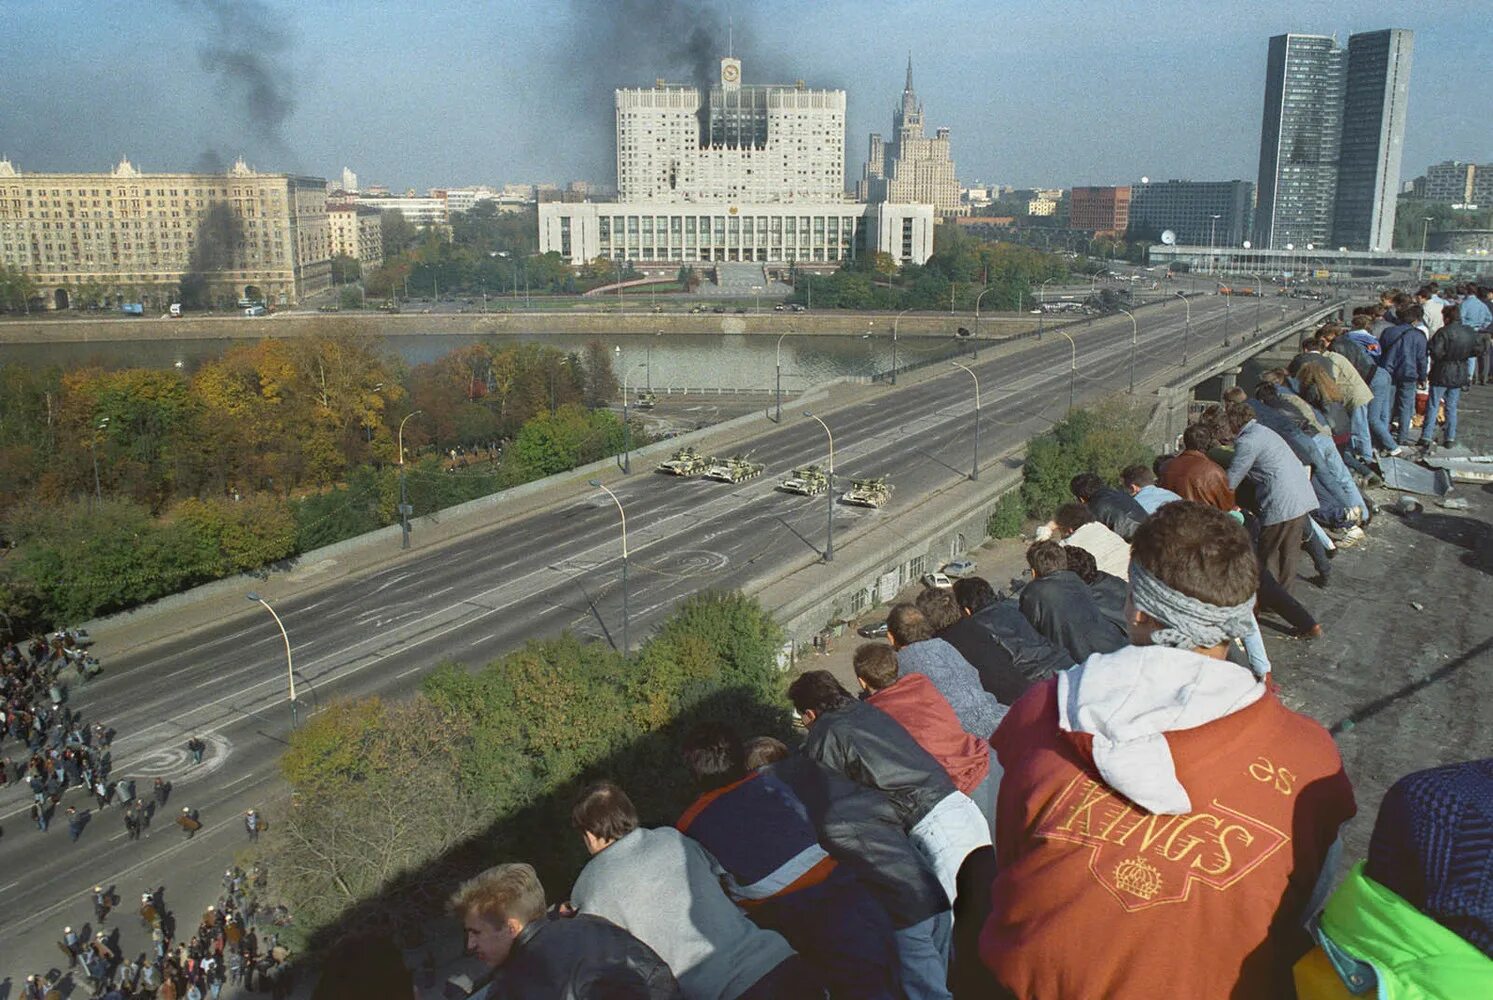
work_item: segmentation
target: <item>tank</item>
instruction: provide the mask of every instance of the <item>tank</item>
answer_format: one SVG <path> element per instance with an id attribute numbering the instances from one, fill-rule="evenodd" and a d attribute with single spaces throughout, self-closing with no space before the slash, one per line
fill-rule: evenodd
<path id="1" fill-rule="evenodd" d="M 715 459 L 701 454 L 692 446 L 677 451 L 668 459 L 658 465 L 656 471 L 680 477 L 689 477 L 700 475 L 715 463 Z"/>
<path id="2" fill-rule="evenodd" d="M 779 487 L 782 491 L 799 495 L 814 496 L 823 493 L 828 487 L 828 477 L 823 469 L 815 464 L 807 467 L 792 470 L 788 476 L 780 482 Z"/>
<path id="3" fill-rule="evenodd" d="M 850 487 L 840 498 L 843 503 L 874 508 L 880 508 L 887 502 L 892 488 L 886 481 L 884 476 L 852 480 Z"/>
<path id="4" fill-rule="evenodd" d="M 735 455 L 725 459 L 718 459 L 704 471 L 705 478 L 730 483 L 739 483 L 762 474 L 765 468 L 764 464 L 751 461 L 745 455 Z"/>
<path id="5" fill-rule="evenodd" d="M 633 405 L 640 410 L 652 410 L 657 404 L 656 394 L 650 391 L 645 391 L 637 394 L 635 401 Z"/>

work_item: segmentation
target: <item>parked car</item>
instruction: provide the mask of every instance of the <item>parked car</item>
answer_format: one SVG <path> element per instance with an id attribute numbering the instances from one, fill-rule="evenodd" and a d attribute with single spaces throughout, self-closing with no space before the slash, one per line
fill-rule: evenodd
<path id="1" fill-rule="evenodd" d="M 857 634 L 864 638 L 873 639 L 885 637 L 888 629 L 887 622 L 883 620 L 879 622 L 860 626 L 857 630 Z"/>
<path id="2" fill-rule="evenodd" d="M 951 561 L 942 567 L 942 572 L 949 577 L 954 578 L 965 576 L 974 572 L 976 568 L 975 563 L 971 560 L 963 558 Z"/>
<path id="3" fill-rule="evenodd" d="M 927 587 L 938 589 L 951 589 L 953 585 L 952 581 L 949 576 L 942 572 L 932 572 L 924 575 L 921 579 L 922 583 Z"/>

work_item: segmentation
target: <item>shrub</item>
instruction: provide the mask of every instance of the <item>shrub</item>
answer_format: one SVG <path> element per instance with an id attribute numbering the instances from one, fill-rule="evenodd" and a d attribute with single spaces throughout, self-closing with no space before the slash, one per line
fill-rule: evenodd
<path id="1" fill-rule="evenodd" d="M 1117 483 L 1121 469 L 1131 464 L 1150 464 L 1155 454 L 1142 442 L 1146 414 L 1142 409 L 1122 399 L 1105 401 L 1092 409 L 1077 410 L 1028 444 L 1024 466 L 1021 494 L 1028 516 L 1046 520 L 1062 504 L 1072 499 L 1069 484 L 1074 475 L 1092 470 L 1108 483 Z"/>
<path id="2" fill-rule="evenodd" d="M 568 824 L 569 805 L 581 784 L 605 775 L 626 787 L 649 824 L 672 822 L 691 797 L 691 786 L 678 754 L 683 731 L 703 718 L 730 720 L 743 735 L 789 733 L 777 656 L 782 633 L 755 601 L 736 594 L 703 593 L 686 599 L 631 658 L 605 644 L 569 635 L 533 642 L 473 672 L 454 662 L 440 665 L 410 702 L 395 705 L 374 699 L 337 703 L 294 734 L 280 765 L 294 793 L 278 835 L 268 840 L 269 862 L 304 934 L 321 924 L 330 937 L 341 927 L 374 923 L 416 928 L 427 920 L 452 882 L 500 859 L 534 863 L 552 894 L 561 899 L 585 857 Z"/>
<path id="3" fill-rule="evenodd" d="M 1026 509 L 1018 489 L 1002 494 L 987 522 L 987 534 L 995 538 L 1012 538 L 1020 535 L 1026 516 Z"/>

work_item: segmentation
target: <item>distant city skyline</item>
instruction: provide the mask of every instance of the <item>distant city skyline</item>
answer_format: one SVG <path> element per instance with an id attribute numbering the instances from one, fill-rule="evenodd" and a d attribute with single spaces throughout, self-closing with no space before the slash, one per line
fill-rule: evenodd
<path id="1" fill-rule="evenodd" d="M 0 111 L 0 152 L 23 171 L 105 171 L 124 155 L 151 172 L 229 164 L 240 154 L 257 167 L 338 178 L 344 166 L 392 190 L 520 181 L 615 181 L 612 89 L 667 80 L 688 84 L 702 56 L 714 62 L 728 45 L 743 59 L 746 82 L 795 82 L 847 90 L 847 177 L 859 176 L 863 135 L 883 129 L 900 96 L 908 53 L 913 57 L 928 129 L 952 128 L 960 181 L 1048 187 L 1170 179 L 1253 179 L 1256 168 L 1268 38 L 1282 32 L 1347 35 L 1389 27 L 1415 30 L 1417 51 L 1402 164 L 1406 180 L 1441 160 L 1493 161 L 1493 135 L 1484 110 L 1493 105 L 1493 79 L 1448 70 L 1477 63 L 1484 3 L 1456 0 L 1437 6 L 1434 21 L 1400 3 L 1302 0 L 1267 10 L 1219 7 L 1201 0 L 1117 5 L 1099 2 L 972 5 L 884 0 L 806 5 L 777 0 L 730 4 L 735 38 L 725 43 L 726 4 L 683 0 L 573 0 L 569 3 L 408 3 L 392 10 L 347 0 L 305 6 L 274 0 L 98 5 L 77 0 L 21 1 L 0 7 L 0 35 L 9 39 L 6 107 Z"/>

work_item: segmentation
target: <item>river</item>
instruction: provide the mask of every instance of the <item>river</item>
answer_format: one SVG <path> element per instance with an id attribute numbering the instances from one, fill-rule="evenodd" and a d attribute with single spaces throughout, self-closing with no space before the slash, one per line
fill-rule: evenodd
<path id="1" fill-rule="evenodd" d="M 570 352 L 582 352 L 590 340 L 599 339 L 613 349 L 617 375 L 627 372 L 629 385 L 697 389 L 766 389 L 774 386 L 778 338 L 768 335 L 673 335 L 615 334 L 602 336 L 538 333 L 485 335 L 453 334 L 396 335 L 375 337 L 385 350 L 412 366 L 432 361 L 455 349 L 480 342 L 501 346 L 530 340 Z M 45 343 L 0 345 L 0 362 L 35 366 L 176 367 L 189 373 L 245 340 L 213 339 Z M 869 376 L 891 368 L 891 341 L 884 333 L 876 336 L 839 335 L 787 336 L 781 342 L 783 388 L 792 392 L 841 376 Z M 904 336 L 898 339 L 898 366 L 958 355 L 968 347 L 949 337 Z"/>

